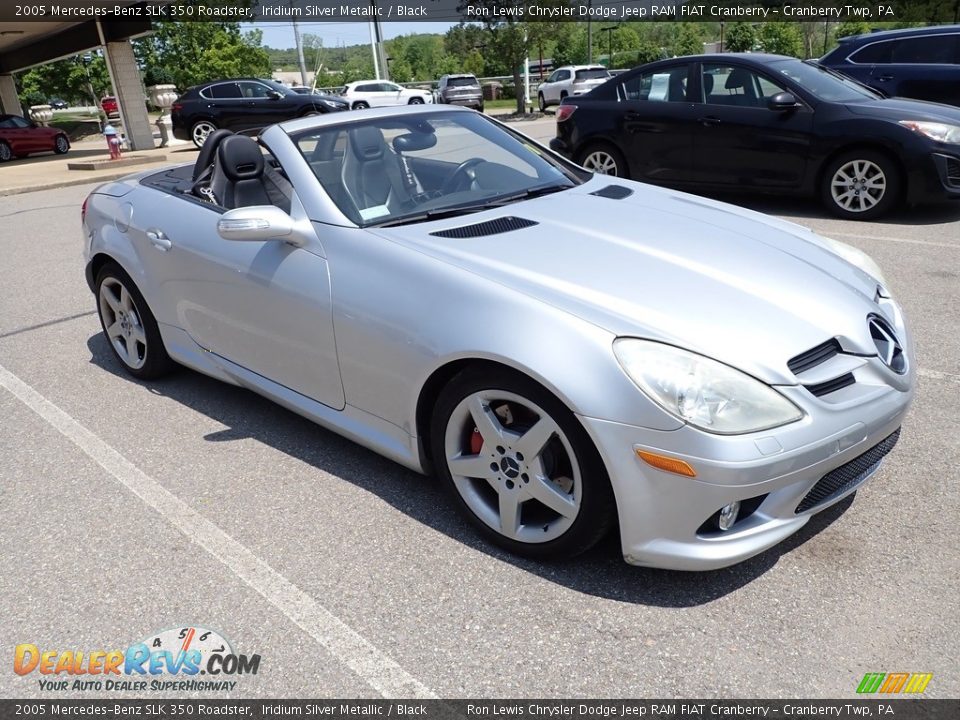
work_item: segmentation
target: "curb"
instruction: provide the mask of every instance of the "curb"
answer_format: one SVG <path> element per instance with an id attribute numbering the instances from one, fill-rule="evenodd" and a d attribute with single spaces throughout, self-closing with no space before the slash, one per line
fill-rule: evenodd
<path id="1" fill-rule="evenodd" d="M 45 190 L 58 189 L 78 185 L 92 184 L 115 180 L 137 173 L 137 170 L 129 168 L 123 171 L 95 177 L 80 177 L 73 179 L 39 185 L 12 187 L 14 188 L 0 188 L 0 197 L 16 195 Z"/>

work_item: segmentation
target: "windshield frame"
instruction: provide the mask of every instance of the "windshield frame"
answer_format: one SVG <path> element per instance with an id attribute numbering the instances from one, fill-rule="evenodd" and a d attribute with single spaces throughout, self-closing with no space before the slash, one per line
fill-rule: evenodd
<path id="1" fill-rule="evenodd" d="M 519 202 L 528 191 L 563 182 L 569 183 L 568 190 L 578 186 L 593 178 L 593 174 L 581 168 L 532 139 L 487 116 L 452 108 L 444 111 L 431 110 L 391 117 L 387 116 L 372 118 L 362 116 L 322 127 L 315 127 L 288 134 L 289 139 L 296 148 L 302 160 L 307 164 L 318 187 L 350 223 L 359 228 L 372 228 L 382 225 L 394 224 L 406 216 L 415 216 L 434 211 L 440 214 L 465 208 L 478 212 L 506 201 Z M 538 159 L 557 171 L 559 178 L 532 177 L 529 186 L 522 188 L 514 187 L 492 194 L 434 207 L 413 206 L 408 212 L 366 219 L 359 215 L 359 208 L 345 207 L 330 191 L 314 170 L 307 150 L 301 145 L 301 141 L 325 130 L 338 131 L 361 125 L 377 125 L 378 120 L 388 126 L 399 121 L 414 127 L 419 121 L 428 123 L 453 118 L 468 118 L 489 124 L 507 135 L 522 148 L 533 153 Z M 522 160 L 523 155 L 504 148 L 509 153 Z M 466 130 L 477 133 L 465 125 Z M 484 138 L 488 142 L 495 142 L 489 138 Z"/>

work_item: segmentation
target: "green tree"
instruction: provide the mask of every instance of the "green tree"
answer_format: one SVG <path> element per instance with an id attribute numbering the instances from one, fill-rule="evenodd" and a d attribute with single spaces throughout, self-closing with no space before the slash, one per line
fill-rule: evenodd
<path id="1" fill-rule="evenodd" d="M 676 56 L 694 55 L 703 53 L 704 49 L 704 42 L 700 24 L 695 23 L 684 22 L 678 23 L 672 44 L 672 54 Z"/>
<path id="2" fill-rule="evenodd" d="M 846 21 L 838 24 L 835 33 L 836 38 L 841 38 L 868 33 L 870 30 L 870 25 L 863 21 Z"/>
<path id="3" fill-rule="evenodd" d="M 757 45 L 758 39 L 756 30 L 752 23 L 738 22 L 732 24 L 725 39 L 724 50 L 731 52 L 750 52 Z"/>
<path id="4" fill-rule="evenodd" d="M 760 43 L 764 52 L 789 56 L 798 57 L 803 56 L 803 39 L 800 31 L 795 23 L 779 22 L 769 22 L 763 24 L 760 33 Z"/>
<path id="5" fill-rule="evenodd" d="M 103 57 L 96 52 L 35 67 L 25 72 L 19 78 L 22 102 L 26 106 L 42 104 L 52 97 L 60 97 L 74 103 L 79 102 L 96 105 L 99 98 L 109 93 L 110 83 L 105 61 Z"/>

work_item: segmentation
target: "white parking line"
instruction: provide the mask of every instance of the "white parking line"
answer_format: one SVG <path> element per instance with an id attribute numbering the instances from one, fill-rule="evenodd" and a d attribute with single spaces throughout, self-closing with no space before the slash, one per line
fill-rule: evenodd
<path id="1" fill-rule="evenodd" d="M 124 486 L 189 538 L 198 544 L 231 570 L 244 582 L 261 595 L 383 696 L 390 698 L 436 698 L 434 693 L 306 593 L 290 582 L 247 548 L 160 485 L 72 417 L 0 364 L 0 384 L 45 421 L 67 438 Z"/>
<path id="2" fill-rule="evenodd" d="M 960 244 L 942 243 L 940 242 L 891 237 L 879 235 L 870 235 L 859 233 L 833 232 L 825 229 L 821 234 L 833 237 L 842 237 L 873 240 L 881 240 L 900 243 L 955 249 L 960 249 Z"/>

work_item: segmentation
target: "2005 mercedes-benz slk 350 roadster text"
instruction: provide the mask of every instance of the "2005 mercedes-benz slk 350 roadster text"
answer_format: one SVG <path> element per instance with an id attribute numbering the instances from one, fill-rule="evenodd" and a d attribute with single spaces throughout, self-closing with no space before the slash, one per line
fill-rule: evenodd
<path id="1" fill-rule="evenodd" d="M 220 130 L 209 137 L 194 166 L 153 171 L 101 186 L 83 204 L 86 270 L 106 336 L 119 361 L 137 378 L 154 379 L 179 364 L 255 391 L 414 470 L 439 474 L 464 514 L 493 542 L 528 557 L 564 556 L 586 550 L 618 524 L 624 558 L 632 564 L 696 570 L 729 566 L 767 549 L 801 528 L 811 516 L 857 490 L 894 446 L 913 394 L 916 368 L 906 320 L 876 265 L 863 253 L 792 224 L 713 201 L 585 171 L 508 128 L 471 110 L 441 106 L 333 114 L 268 127 L 257 140 Z"/>

